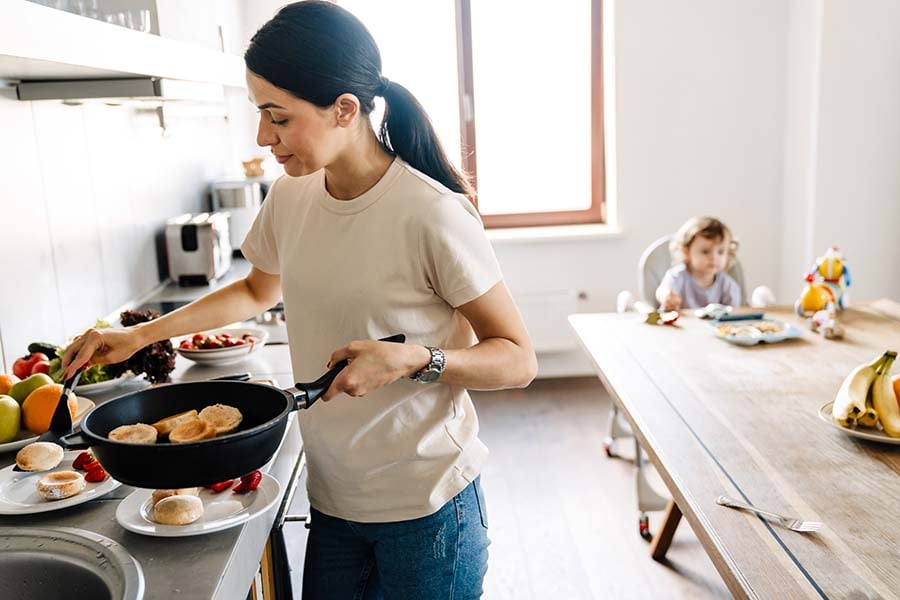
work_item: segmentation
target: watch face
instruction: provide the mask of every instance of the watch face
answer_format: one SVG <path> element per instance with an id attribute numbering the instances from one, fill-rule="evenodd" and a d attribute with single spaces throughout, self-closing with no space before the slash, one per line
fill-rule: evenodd
<path id="1" fill-rule="evenodd" d="M 425 383 L 432 383 L 438 380 L 440 376 L 440 372 L 433 370 L 426 370 L 418 377 L 418 381 Z"/>

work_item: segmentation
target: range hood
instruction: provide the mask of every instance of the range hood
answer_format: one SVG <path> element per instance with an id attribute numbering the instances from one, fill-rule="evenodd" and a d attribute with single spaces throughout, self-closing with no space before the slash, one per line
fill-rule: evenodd
<path id="1" fill-rule="evenodd" d="M 199 103 L 222 103 L 225 99 L 223 86 L 221 84 L 150 77 L 136 77 L 134 78 L 58 80 L 46 81 L 35 80 L 21 81 L 16 84 L 18 99 L 23 101 L 42 100 L 62 100 L 75 101 L 95 99 L 102 99 L 106 101 L 155 101 L 159 102 L 180 101 Z"/>

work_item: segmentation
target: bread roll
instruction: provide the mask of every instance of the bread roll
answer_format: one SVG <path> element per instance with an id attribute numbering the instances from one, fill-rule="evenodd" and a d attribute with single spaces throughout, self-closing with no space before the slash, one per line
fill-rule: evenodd
<path id="1" fill-rule="evenodd" d="M 158 523 L 168 525 L 186 525 L 192 523 L 198 519 L 203 515 L 203 506 L 202 502 L 198 496 L 190 495 L 177 495 L 161 499 L 153 508 L 153 519 Z"/>
<path id="2" fill-rule="evenodd" d="M 152 505 L 155 506 L 163 499 L 179 495 L 189 495 L 198 496 L 200 491 L 200 487 L 193 487 L 191 488 L 154 490 L 152 493 Z"/>
<path id="3" fill-rule="evenodd" d="M 159 435 L 167 435 L 174 429 L 181 425 L 198 419 L 199 418 L 197 409 L 184 412 L 163 419 L 151 425 L 158 431 Z"/>
<path id="4" fill-rule="evenodd" d="M 80 473 L 73 471 L 58 471 L 42 476 L 39 480 L 37 486 L 38 493 L 44 498 L 48 500 L 58 500 L 70 497 L 79 493 L 85 488 L 86 484 L 84 477 Z"/>
<path id="5" fill-rule="evenodd" d="M 214 426 L 203 420 L 199 419 L 181 425 L 170 432 L 169 437 L 169 441 L 173 443 L 184 443 L 198 441 L 206 439 L 214 438 L 216 434 L 216 430 Z"/>
<path id="6" fill-rule="evenodd" d="M 214 426 L 217 434 L 221 434 L 230 432 L 236 429 L 240 424 L 242 420 L 242 413 L 236 408 L 231 406 L 220 404 L 216 404 L 202 409 L 199 414 L 200 419 L 208 422 Z"/>
<path id="7" fill-rule="evenodd" d="M 112 430 L 108 435 L 109 439 L 115 441 L 134 444 L 154 444 L 157 440 L 158 432 L 153 426 L 141 423 L 121 426 Z"/>
<path id="8" fill-rule="evenodd" d="M 25 446 L 19 450 L 16 456 L 16 463 L 18 467 L 24 471 L 43 471 L 52 469 L 59 465 L 65 455 L 62 447 L 52 442 L 35 442 Z"/>

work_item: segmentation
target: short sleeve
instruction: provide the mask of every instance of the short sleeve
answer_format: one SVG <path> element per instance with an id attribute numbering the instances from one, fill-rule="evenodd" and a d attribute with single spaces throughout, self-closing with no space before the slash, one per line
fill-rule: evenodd
<path id="1" fill-rule="evenodd" d="M 681 289 L 679 273 L 682 272 L 680 267 L 673 267 L 666 271 L 656 291 L 655 296 L 658 303 L 662 305 L 662 300 L 660 297 L 660 290 L 672 290 L 683 296 L 685 291 Z"/>
<path id="2" fill-rule="evenodd" d="M 503 278 L 491 244 L 486 235 L 478 213 L 468 200 L 457 194 L 448 194 L 438 199 L 432 209 L 423 213 L 421 220 L 421 236 L 420 249 L 429 284 L 436 293 L 454 308 L 476 299 L 488 291 Z"/>
<path id="3" fill-rule="evenodd" d="M 736 307 L 741 305 L 741 290 L 739 284 L 729 275 L 725 274 L 723 279 L 722 302 L 724 304 L 734 306 Z"/>
<path id="4" fill-rule="evenodd" d="M 275 228 L 276 218 L 276 193 L 280 178 L 272 186 L 241 246 L 242 253 L 247 260 L 251 262 L 253 266 L 269 274 L 280 274 L 280 264 Z"/>

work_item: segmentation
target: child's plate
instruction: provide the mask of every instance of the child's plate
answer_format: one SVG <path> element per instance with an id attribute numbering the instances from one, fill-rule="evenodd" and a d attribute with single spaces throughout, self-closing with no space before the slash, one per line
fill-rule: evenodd
<path id="1" fill-rule="evenodd" d="M 763 318 L 752 320 L 724 321 L 715 320 L 710 323 L 715 328 L 717 337 L 736 345 L 751 346 L 763 343 L 775 343 L 800 337 L 804 334 L 800 329 L 788 323 L 774 319 Z"/>

